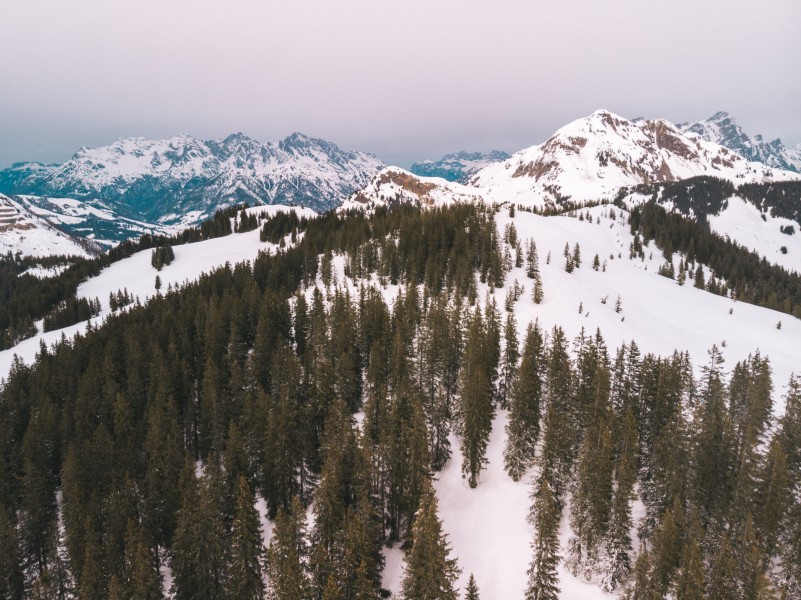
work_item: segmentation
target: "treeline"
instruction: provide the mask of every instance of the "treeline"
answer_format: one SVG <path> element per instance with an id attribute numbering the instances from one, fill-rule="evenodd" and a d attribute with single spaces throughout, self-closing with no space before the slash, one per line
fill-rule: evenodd
<path id="1" fill-rule="evenodd" d="M 190 228 L 173 237 L 144 235 L 136 241 L 127 240 L 97 258 L 87 259 L 76 257 L 23 258 L 10 255 L 0 258 L 0 350 L 12 347 L 22 340 L 35 334 L 34 321 L 44 318 L 60 304 L 74 298 L 78 286 L 86 279 L 98 275 L 102 269 L 139 251 L 153 248 L 195 242 L 231 234 L 231 219 L 243 210 L 243 206 L 238 205 L 217 212 L 213 218 L 197 227 Z M 40 278 L 23 273 L 30 267 L 38 265 L 48 266 L 68 264 L 64 271 L 52 277 Z"/>
<path id="2" fill-rule="evenodd" d="M 89 319 L 99 314 L 101 307 L 100 303 L 98 299 L 76 298 L 69 298 L 62 302 L 52 311 L 45 316 L 43 324 L 44 331 L 50 331 L 63 328 Z"/>
<path id="3" fill-rule="evenodd" d="M 724 239 L 713 233 L 704 225 L 687 219 L 678 214 L 667 211 L 657 204 L 651 202 L 630 209 L 630 227 L 636 243 L 641 239 L 643 244 L 653 239 L 663 252 L 667 260 L 671 260 L 674 252 L 680 252 L 685 255 L 687 264 L 698 263 L 708 266 L 716 277 L 726 282 L 728 293 L 735 299 L 801 317 L 801 277 L 769 262 L 734 242 Z"/>

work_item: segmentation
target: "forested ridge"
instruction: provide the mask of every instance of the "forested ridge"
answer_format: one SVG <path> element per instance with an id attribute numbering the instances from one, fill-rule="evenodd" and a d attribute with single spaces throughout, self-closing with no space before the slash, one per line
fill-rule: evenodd
<path id="1" fill-rule="evenodd" d="M 256 227 L 251 218 L 246 218 L 242 212 L 244 206 L 239 205 L 216 212 L 215 216 L 197 227 L 189 228 L 174 236 L 143 235 L 137 240 L 127 240 L 98 257 L 91 259 L 71 256 L 23 257 L 12 255 L 0 256 L 0 350 L 12 347 L 20 341 L 35 335 L 34 321 L 51 316 L 61 327 L 85 320 L 89 311 L 79 306 L 75 298 L 76 291 L 81 282 L 99 273 L 102 269 L 139 251 L 151 248 L 168 247 L 227 235 L 232 232 L 231 219 L 242 213 L 237 222 Z M 40 278 L 25 272 L 33 267 L 56 268 L 64 269 L 57 276 Z"/>
<path id="2" fill-rule="evenodd" d="M 33 366 L 15 365 L 0 395 L 0 598 L 163 598 L 165 567 L 169 567 L 174 598 L 373 599 L 390 595 L 381 588 L 384 545 L 399 545 L 407 550 L 402 599 L 457 599 L 454 584 L 460 569 L 442 532 L 432 478 L 451 460 L 457 460 L 470 487 L 480 486 L 495 411 L 509 411 L 504 460 L 507 473 L 516 481 L 531 473 L 533 538 L 527 599 L 558 598 L 558 562 L 583 578 L 596 578 L 605 589 L 626 589 L 629 598 L 792 598 L 801 596 L 801 381 L 790 381 L 784 417 L 773 418 L 770 362 L 757 353 L 727 370 L 716 347 L 698 379 L 686 354 L 642 355 L 635 342 L 610 350 L 598 330 L 569 341 L 560 327 L 546 331 L 536 322 L 518 332 L 513 295 L 503 302 L 489 291 L 502 286 L 510 264 L 525 265 L 536 303 L 543 298 L 535 241 L 495 229 L 494 209 L 470 204 L 424 211 L 401 206 L 369 216 L 327 214 L 312 220 L 281 213 L 262 224 L 262 238 L 282 246 L 248 264 L 228 265 L 142 305 L 135 303 L 73 341 L 42 350 Z M 643 210 L 631 224 L 645 239 L 660 239 L 670 228 Z M 272 543 L 264 548 L 255 505 L 258 496 L 274 524 Z M 561 517 L 568 518 L 573 535 L 562 557 L 557 534 Z M 482 581 L 473 580 L 466 597 L 478 598 Z M 340 280 L 338 269 L 363 284 L 353 287 Z M 633 518 L 634 502 L 642 503 L 644 519 Z M 566 260 L 580 262 L 578 246 Z"/>

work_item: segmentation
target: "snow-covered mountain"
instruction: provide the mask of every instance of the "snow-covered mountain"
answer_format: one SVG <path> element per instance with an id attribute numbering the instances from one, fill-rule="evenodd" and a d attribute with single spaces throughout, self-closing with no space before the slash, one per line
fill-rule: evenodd
<path id="1" fill-rule="evenodd" d="M 237 203 L 306 205 L 318 210 L 325 210 L 339 205 L 349 194 L 363 186 L 384 165 L 378 158 L 365 153 L 343 151 L 335 144 L 296 133 L 277 143 L 261 143 L 238 132 L 221 140 L 206 141 L 183 135 L 164 140 L 137 138 L 121 139 L 106 147 L 81 149 L 65 164 L 18 163 L 0 173 L 0 190 L 4 193 L 101 201 L 120 216 L 149 223 L 189 225 L 203 220 L 219 208 Z"/>
<path id="2" fill-rule="evenodd" d="M 84 201 L 71 198 L 55 198 L 25 195 L 13 196 L 12 200 L 22 207 L 28 212 L 55 229 L 83 242 L 92 251 L 99 252 L 109 248 L 126 239 L 136 238 L 145 233 L 156 234 L 171 234 L 177 231 L 178 227 L 154 224 L 122 216 L 111 204 L 94 199 Z"/>
<path id="3" fill-rule="evenodd" d="M 436 161 L 426 160 L 413 163 L 409 170 L 416 175 L 427 177 L 437 177 L 460 183 L 466 183 L 472 175 L 488 165 L 509 159 L 510 155 L 504 151 L 495 150 L 489 153 L 471 152 L 464 151 L 448 154 Z"/>
<path id="4" fill-rule="evenodd" d="M 428 207 L 456 202 L 477 202 L 485 200 L 478 189 L 435 177 L 420 177 L 410 172 L 397 167 L 387 167 L 374 176 L 368 185 L 351 195 L 341 206 L 339 211 L 362 210 L 369 212 L 378 207 L 400 203 L 407 203 L 420 207 Z"/>
<path id="5" fill-rule="evenodd" d="M 801 144 L 791 147 L 785 147 L 780 139 L 765 141 L 761 135 L 750 137 L 746 134 L 733 116 L 726 112 L 720 111 L 707 119 L 676 125 L 682 132 L 697 134 L 702 138 L 733 150 L 750 161 L 760 162 L 772 167 L 801 173 Z"/>
<path id="6" fill-rule="evenodd" d="M 8 253 L 32 256 L 66 255 L 87 257 L 98 252 L 100 248 L 94 242 L 71 235 L 54 226 L 44 217 L 17 200 L 0 194 L 0 256 Z"/>
<path id="7" fill-rule="evenodd" d="M 675 181 L 701 175 L 715 176 L 738 183 L 758 183 L 779 180 L 795 180 L 801 178 L 798 174 L 746 160 L 734 151 L 696 136 L 683 134 L 675 125 L 661 119 L 632 121 L 603 110 L 599 110 L 560 129 L 544 143 L 517 152 L 507 160 L 484 168 L 469 180 L 469 185 L 481 189 L 484 196 L 493 201 L 511 201 L 530 206 L 542 206 L 561 203 L 568 200 L 579 202 L 612 199 L 621 187 L 647 183 Z"/>

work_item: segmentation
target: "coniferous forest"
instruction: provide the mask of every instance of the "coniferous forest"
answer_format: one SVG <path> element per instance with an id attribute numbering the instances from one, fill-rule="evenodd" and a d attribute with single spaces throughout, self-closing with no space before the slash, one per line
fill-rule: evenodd
<path id="1" fill-rule="evenodd" d="M 472 577 L 465 591 L 454 586 L 461 569 L 444 533 L 433 481 L 449 461 L 457 460 L 469 488 L 481 487 L 495 414 L 508 410 L 503 467 L 515 482 L 530 475 L 532 540 L 526 599 L 559 598 L 559 566 L 634 600 L 801 598 L 801 378 L 789 381 L 784 417 L 774 418 L 771 362 L 756 350 L 747 360 L 728 366 L 715 345 L 699 371 L 680 350 L 667 357 L 640 352 L 636 341 L 610 349 L 599 330 L 569 339 L 561 328 L 516 323 L 513 296 L 497 295 L 512 261 L 525 266 L 537 304 L 548 294 L 539 277 L 536 243 L 496 229 L 494 208 L 470 204 L 424 210 L 406 206 L 310 219 L 280 213 L 260 224 L 244 218 L 241 230 L 261 229 L 261 238 L 282 245 L 248 264 L 228 265 L 143 304 L 126 299 L 103 324 L 53 348 L 42 347 L 34 365 L 15 364 L 0 394 L 0 598 L 147 600 L 166 597 L 189 599 L 364 600 L 391 596 L 382 586 L 385 545 L 404 548 L 406 565 L 399 596 L 405 600 L 478 599 L 482 582 Z M 696 231 L 647 207 L 632 215 L 632 230 L 673 253 L 694 246 L 695 260 L 712 263 L 742 297 L 797 315 L 799 277 L 751 260 L 743 249 L 695 237 Z M 148 240 L 155 262 L 167 265 L 177 240 Z M 272 524 L 271 541 L 264 545 L 257 507 L 263 507 Z M 560 548 L 559 529 L 565 519 L 573 534 Z M 229 215 L 217 221 L 221 236 L 230 231 Z M 753 284 L 740 289 L 736 275 L 741 269 Z M 566 261 L 582 264 L 577 244 Z M 361 284 L 347 286 L 340 273 Z M 67 299 L 55 292 L 53 307 Z"/>

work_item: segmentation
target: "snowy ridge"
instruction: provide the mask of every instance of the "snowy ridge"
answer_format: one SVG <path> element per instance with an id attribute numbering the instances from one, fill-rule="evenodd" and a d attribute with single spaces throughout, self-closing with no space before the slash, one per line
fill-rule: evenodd
<path id="1" fill-rule="evenodd" d="M 761 135 L 750 137 L 746 134 L 733 116 L 728 113 L 721 111 L 707 119 L 676 125 L 685 134 L 695 134 L 706 140 L 726 147 L 736 152 L 750 161 L 760 162 L 772 167 L 801 173 L 801 144 L 794 147 L 786 147 L 779 138 L 769 142 L 765 141 Z"/>
<path id="2" fill-rule="evenodd" d="M 295 133 L 278 143 L 261 143 L 238 132 L 221 140 L 206 141 L 183 135 L 164 140 L 137 138 L 121 139 L 108 146 L 92 149 L 83 147 L 63 165 L 44 165 L 36 163 L 20 163 L 0 172 L 0 188 L 8 193 L 102 200 L 122 216 L 153 223 L 190 225 L 212 215 L 218 208 L 238 203 L 307 205 L 318 210 L 332 208 L 361 186 L 384 165 L 375 157 L 365 153 L 344 151 L 334 144 Z M 193 214 L 191 223 L 181 217 Z"/>
<path id="3" fill-rule="evenodd" d="M 760 163 L 749 162 L 733 151 L 695 136 L 684 135 L 677 127 L 664 120 L 644 120 L 632 121 L 600 109 L 588 117 L 574 121 L 560 129 L 545 143 L 518 152 L 506 161 L 489 166 L 477 173 L 470 181 L 470 185 L 480 189 L 489 200 L 500 202 L 507 201 L 539 207 L 568 200 L 580 202 L 612 199 L 621 187 L 647 183 L 681 180 L 700 175 L 709 175 L 741 183 L 753 183 L 801 178 L 798 174 L 771 168 Z"/>
<path id="4" fill-rule="evenodd" d="M 458 202 L 483 202 L 480 190 L 439 178 L 419 177 L 410 172 L 397 167 L 387 167 L 373 177 L 367 186 L 350 196 L 341 206 L 339 210 L 343 212 L 353 209 L 371 211 L 378 207 L 399 203 L 408 203 L 420 207 L 428 207 Z"/>
<path id="5" fill-rule="evenodd" d="M 72 236 L 58 229 L 45 218 L 24 204 L 0 194 L 0 254 L 12 253 L 30 256 L 68 255 L 86 257 L 97 252 L 99 248 L 94 244 Z"/>

